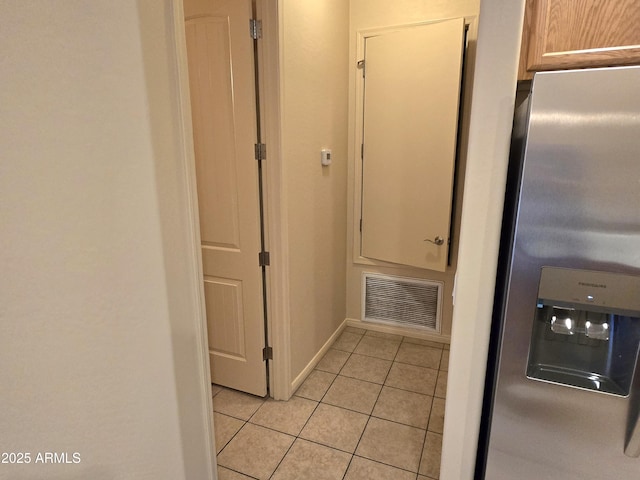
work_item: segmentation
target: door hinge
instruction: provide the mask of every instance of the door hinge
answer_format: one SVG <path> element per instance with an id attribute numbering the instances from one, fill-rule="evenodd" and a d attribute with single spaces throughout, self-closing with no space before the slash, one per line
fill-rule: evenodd
<path id="1" fill-rule="evenodd" d="M 363 160 L 364 156 L 364 146 L 365 145 L 361 144 L 361 160 Z"/>
<path id="2" fill-rule="evenodd" d="M 359 224 L 359 229 L 361 233 L 362 231 L 362 219 L 360 219 Z"/>
<path id="3" fill-rule="evenodd" d="M 266 159 L 266 144 L 260 143 L 256 144 L 254 144 L 255 158 L 256 160 L 261 161 Z"/>
<path id="4" fill-rule="evenodd" d="M 365 76 L 365 60 L 361 60 L 357 62 L 357 68 L 362 70 L 363 79 Z"/>
<path id="5" fill-rule="evenodd" d="M 269 266 L 270 264 L 270 256 L 269 252 L 265 251 L 261 252 L 259 252 L 259 265 L 260 267 L 265 266 Z"/>
<path id="6" fill-rule="evenodd" d="M 273 351 L 272 347 L 268 346 L 266 347 L 264 347 L 262 351 L 263 357 L 263 361 L 266 360 L 272 360 L 273 358 Z"/>
<path id="7" fill-rule="evenodd" d="M 262 38 L 262 20 L 250 19 L 250 34 L 252 39 L 256 40 L 260 38 Z"/>

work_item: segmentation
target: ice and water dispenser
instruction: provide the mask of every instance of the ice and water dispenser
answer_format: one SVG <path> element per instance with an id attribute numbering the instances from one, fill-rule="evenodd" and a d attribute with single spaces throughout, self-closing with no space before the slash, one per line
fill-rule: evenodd
<path id="1" fill-rule="evenodd" d="M 540 277 L 536 315 L 532 332 L 527 367 L 527 378 L 534 379 L 581 388 L 625 397 L 629 395 L 640 344 L 640 277 L 611 273 L 551 267 L 542 267 Z"/>

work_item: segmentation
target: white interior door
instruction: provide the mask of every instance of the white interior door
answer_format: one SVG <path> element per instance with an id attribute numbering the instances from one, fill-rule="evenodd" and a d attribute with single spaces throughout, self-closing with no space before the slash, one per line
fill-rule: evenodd
<path id="1" fill-rule="evenodd" d="M 262 396 L 266 394 L 266 372 L 262 352 L 264 345 L 264 322 L 261 269 L 257 257 L 261 249 L 257 160 L 255 160 L 256 127 L 255 84 L 252 40 L 249 33 L 249 22 L 252 15 L 251 0 L 185 0 L 186 31 L 194 136 L 202 252 L 212 378 L 214 383 Z"/>
<path id="2" fill-rule="evenodd" d="M 459 103 L 464 41 L 464 19 L 460 18 L 406 29 L 365 39 L 365 65 L 363 153 L 361 254 L 365 257 L 444 272 L 447 265 Z"/>

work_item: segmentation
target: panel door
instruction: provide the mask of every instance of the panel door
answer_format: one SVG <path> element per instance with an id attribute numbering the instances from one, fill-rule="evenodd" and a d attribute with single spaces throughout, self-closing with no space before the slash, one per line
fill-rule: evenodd
<path id="1" fill-rule="evenodd" d="M 261 269 L 257 255 L 261 251 L 257 160 L 253 154 L 256 140 L 256 115 L 252 40 L 249 34 L 249 22 L 252 15 L 251 0 L 185 0 L 185 7 L 187 44 L 195 151 L 197 184 L 211 372 L 214 383 L 261 396 L 266 395 L 266 372 L 262 354 L 264 343 L 264 324 Z"/>
<path id="2" fill-rule="evenodd" d="M 365 63 L 361 253 L 365 257 L 444 272 L 447 266 L 453 183 L 464 36 L 464 20 L 460 18 L 416 27 L 368 38 L 365 42 Z"/>

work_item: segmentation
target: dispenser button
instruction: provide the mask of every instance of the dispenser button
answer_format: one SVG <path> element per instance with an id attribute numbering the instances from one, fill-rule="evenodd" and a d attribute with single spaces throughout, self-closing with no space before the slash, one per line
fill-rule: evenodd
<path id="1" fill-rule="evenodd" d="M 587 312 L 586 315 L 587 318 L 585 322 L 585 335 L 592 339 L 605 341 L 609 341 L 610 331 L 610 327 L 608 321 L 607 315 L 601 313 Z"/>
<path id="2" fill-rule="evenodd" d="M 576 324 L 573 318 L 574 311 L 570 309 L 566 309 L 558 307 L 553 307 L 551 318 L 551 329 L 553 333 L 565 335 L 573 335 Z"/>

